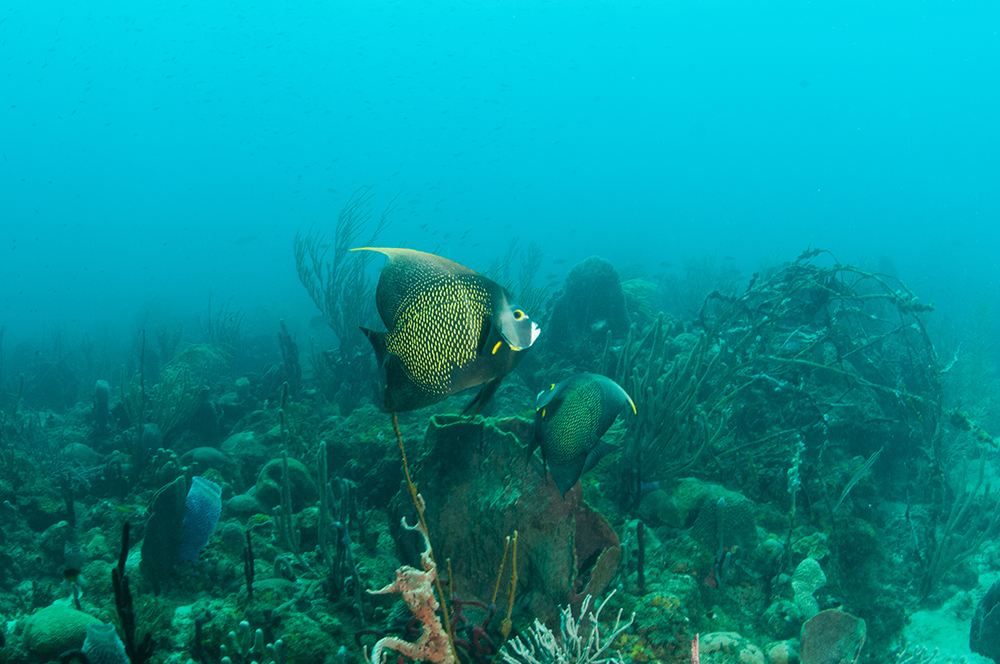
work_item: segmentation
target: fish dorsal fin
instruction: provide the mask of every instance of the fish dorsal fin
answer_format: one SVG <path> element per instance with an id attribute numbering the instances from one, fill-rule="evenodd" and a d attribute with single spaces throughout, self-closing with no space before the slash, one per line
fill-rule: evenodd
<path id="1" fill-rule="evenodd" d="M 599 386 L 602 401 L 600 412 L 597 435 L 602 436 L 613 423 L 621 412 L 626 403 L 632 412 L 636 412 L 634 402 L 620 385 L 605 376 L 593 374 L 581 374 L 594 380 Z"/>
<path id="2" fill-rule="evenodd" d="M 358 247 L 350 251 L 375 251 L 383 254 L 389 258 L 389 262 L 381 273 L 376 290 L 376 304 L 383 322 L 390 330 L 398 314 L 399 308 L 405 298 L 417 288 L 437 280 L 453 277 L 479 275 L 472 270 L 452 261 L 429 253 L 403 248 Z"/>

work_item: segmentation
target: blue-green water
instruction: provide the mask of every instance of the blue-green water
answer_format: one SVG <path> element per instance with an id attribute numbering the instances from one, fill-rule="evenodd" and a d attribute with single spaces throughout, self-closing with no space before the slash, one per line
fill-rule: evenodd
<path id="1" fill-rule="evenodd" d="M 355 601 L 353 582 L 375 590 L 420 551 L 394 524 L 411 512 L 389 417 L 376 411 L 382 374 L 357 326 L 380 328 L 373 292 L 356 299 L 307 292 L 293 246 L 298 234 L 335 259 L 338 214 L 354 200 L 368 216 L 349 245 L 365 245 L 384 209 L 388 223 L 374 244 L 435 253 L 503 282 L 542 328 L 540 340 L 508 376 L 469 440 L 488 440 L 495 425 L 529 448 L 533 432 L 503 418 L 534 417 L 534 394 L 578 372 L 605 372 L 635 396 L 638 421 L 623 414 L 604 438 L 617 446 L 561 504 L 539 455 L 529 464 L 502 446 L 469 459 L 442 447 L 429 416 L 458 414 L 473 397 L 466 393 L 403 416 L 403 436 L 430 498 L 431 542 L 452 554 L 470 599 L 489 600 L 472 582 L 493 577 L 498 543 L 529 514 L 552 516 L 581 496 L 603 517 L 561 516 L 595 525 L 593 552 L 554 544 L 559 518 L 524 536 L 526 562 L 514 615 L 515 633 L 569 601 L 597 574 L 600 550 L 622 554 L 600 591 L 619 589 L 612 606 L 637 612 L 637 623 L 617 645 L 626 661 L 689 661 L 692 636 L 734 631 L 765 652 L 777 643 L 803 649 L 802 625 L 815 610 L 841 608 L 868 621 L 865 661 L 903 662 L 902 648 L 940 648 L 939 661 L 966 656 L 974 609 L 1000 572 L 988 482 L 997 479 L 1000 201 L 1000 5 L 984 2 L 338 2 L 0 3 L 0 526 L 0 661 L 49 661 L 60 652 L 35 649 L 28 616 L 48 606 L 75 604 L 103 623 L 117 617 L 111 580 L 124 520 L 134 524 L 129 568 L 143 623 L 156 632 L 153 662 L 211 662 L 242 617 L 298 644 L 295 661 L 360 661 L 354 627 L 388 628 L 393 600 Z M 199 562 L 156 575 L 138 567 L 154 493 L 176 478 L 207 474 L 222 487 L 223 515 Z M 320 440 L 330 444 L 329 483 L 337 509 L 355 510 L 349 530 L 358 579 L 333 592 L 328 578 L 348 569 L 322 553 Z M 294 498 L 295 528 L 305 529 L 304 547 L 282 535 L 281 450 L 319 487 Z M 829 582 L 813 595 L 793 592 L 791 579 L 803 561 L 818 561 Z M 242 536 L 259 537 L 256 603 L 246 598 Z M 638 521 L 647 531 L 648 585 L 638 582 Z M 481 482 L 471 493 L 448 493 L 449 472 Z M 461 513 L 480 530 L 464 541 L 446 514 Z M 531 555 L 586 557 L 552 571 Z M 374 284 L 385 261 L 378 256 L 362 276 Z M 493 524 L 469 494 L 503 514 Z M 702 638 L 705 661 L 730 661 L 711 649 Z M 521 490 L 539 503 L 503 503 Z M 62 575 L 82 565 L 86 586 Z M 482 551 L 479 568 L 455 551 Z M 578 585 L 551 592 L 545 578 Z M 205 653 L 193 645 L 200 615 Z M 485 630 L 499 642 L 499 615 Z"/>

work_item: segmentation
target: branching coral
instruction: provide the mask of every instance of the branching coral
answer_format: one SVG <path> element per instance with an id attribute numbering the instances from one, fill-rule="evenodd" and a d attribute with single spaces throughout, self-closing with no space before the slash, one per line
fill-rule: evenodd
<path id="1" fill-rule="evenodd" d="M 919 586 L 920 596 L 924 600 L 935 590 L 945 574 L 977 551 L 986 539 L 995 537 L 1000 529 L 1000 514 L 991 499 L 989 482 L 984 486 L 986 462 L 984 454 L 980 459 L 978 476 L 974 487 L 970 490 L 967 484 L 968 459 L 964 461 L 953 502 L 939 533 L 932 527 L 928 530 L 930 555 L 924 560 L 923 573 Z"/>
<path id="2" fill-rule="evenodd" d="M 425 660 L 445 664 L 452 664 L 456 661 L 446 632 L 436 613 L 439 606 L 434 594 L 434 584 L 437 572 L 427 532 L 421 521 L 414 526 L 407 525 L 404 518 L 401 525 L 406 529 L 420 532 L 425 542 L 425 549 L 421 557 L 423 571 L 406 565 L 397 569 L 395 582 L 375 591 L 368 591 L 372 594 L 400 593 L 415 618 L 424 626 L 418 641 L 411 642 L 392 636 L 383 637 L 375 644 L 369 661 L 373 664 L 384 664 L 389 649 L 394 650 L 415 661 Z"/>
<path id="3" fill-rule="evenodd" d="M 339 213 L 332 244 L 327 244 L 324 234 L 311 231 L 305 235 L 297 233 L 294 242 L 294 253 L 299 279 L 340 341 L 341 355 L 345 358 L 353 357 L 355 350 L 364 346 L 365 342 L 359 327 L 374 318 L 373 286 L 365 273 L 374 254 L 370 252 L 349 253 L 358 240 L 371 218 L 369 205 L 373 196 L 370 185 L 356 190 Z M 367 243 L 371 245 L 388 225 L 393 206 L 391 201 L 380 218 Z"/>
<path id="4" fill-rule="evenodd" d="M 631 626 L 635 618 L 634 612 L 626 623 L 622 623 L 622 613 L 620 609 L 609 634 L 601 636 L 600 614 L 616 591 L 612 591 L 598 607 L 596 611 L 592 611 L 592 597 L 588 595 L 581 606 L 579 618 L 574 618 L 571 608 L 567 606 L 561 609 L 561 633 L 559 637 L 545 625 L 536 619 L 533 626 L 526 633 L 508 642 L 501 652 L 504 664 L 621 664 L 623 660 L 619 652 L 606 652 L 616 638 Z"/>
<path id="5" fill-rule="evenodd" d="M 670 337 L 671 326 L 662 312 L 650 330 L 640 338 L 634 325 L 618 359 L 614 378 L 636 401 L 637 415 L 628 420 L 621 477 L 623 482 L 620 498 L 625 506 L 632 506 L 641 494 L 643 484 L 675 476 L 697 463 L 705 449 L 724 434 L 728 402 L 736 390 L 729 380 L 738 364 L 731 361 L 735 350 L 719 345 L 717 334 L 706 332 L 697 336 L 687 335 L 680 341 Z M 602 364 L 602 372 L 611 373 L 606 351 Z"/>
<path id="6" fill-rule="evenodd" d="M 639 413 L 629 424 L 621 476 L 625 478 L 624 505 L 634 505 L 645 484 L 666 479 L 694 466 L 707 450 L 721 472 L 741 472 L 735 459 L 752 454 L 784 464 L 789 440 L 804 434 L 821 449 L 832 424 L 849 427 L 851 411 L 885 429 L 890 439 L 911 442 L 898 456 L 934 453 L 941 413 L 937 358 L 920 316 L 928 310 L 904 285 L 888 277 L 836 262 L 827 268 L 813 262 L 827 252 L 807 251 L 792 263 L 753 278 L 743 295 L 710 294 L 699 312 L 697 333 L 685 332 L 669 324 L 663 313 L 644 335 L 634 327 L 620 353 L 605 352 L 601 371 L 615 378 L 635 400 Z"/>

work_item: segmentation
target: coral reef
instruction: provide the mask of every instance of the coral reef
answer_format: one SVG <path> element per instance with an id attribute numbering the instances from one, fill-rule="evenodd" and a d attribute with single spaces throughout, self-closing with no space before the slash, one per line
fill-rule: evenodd
<path id="1" fill-rule="evenodd" d="M 702 661 L 782 664 L 854 661 L 931 660 L 917 645 L 949 639 L 947 658 L 972 657 L 964 640 L 971 623 L 973 649 L 996 657 L 996 543 L 1000 517 L 993 506 L 995 414 L 983 393 L 998 383 L 988 367 L 940 366 L 924 319 L 930 312 L 903 283 L 812 251 L 755 275 L 743 290 L 727 289 L 665 314 L 661 303 L 695 300 L 643 279 L 621 282 L 613 265 L 592 257 L 571 271 L 543 329 L 544 348 L 533 349 L 500 389 L 486 416 L 460 417 L 466 394 L 397 417 L 399 441 L 390 418 L 370 403 L 374 368 L 361 338 L 348 329 L 358 312 L 343 307 L 371 296 L 366 283 L 348 262 L 330 274 L 319 234 L 299 239 L 300 269 L 332 327 L 342 326 L 341 349 L 314 349 L 312 365 L 294 369 L 290 320 L 282 359 L 276 333 L 265 334 L 271 364 L 243 371 L 252 357 L 240 317 L 207 323 L 200 341 L 159 329 L 152 344 L 138 338 L 125 368 L 95 373 L 69 361 L 22 362 L 24 380 L 9 379 L 0 414 L 0 661 L 42 663 L 84 646 L 88 625 L 111 624 L 132 662 L 361 662 L 368 644 L 376 662 L 413 659 L 468 664 L 564 661 L 677 662 Z M 610 452 L 562 497 L 538 453 L 530 453 L 536 392 L 586 368 L 619 381 L 638 407 L 603 434 Z M 400 454 L 403 448 L 425 506 L 426 530 L 412 531 L 413 509 Z M 532 290 L 539 256 L 526 252 L 522 288 Z M 344 214 L 364 215 L 365 191 Z M 635 620 L 602 625 L 611 612 Z M 359 224 L 338 230 L 357 238 Z"/>

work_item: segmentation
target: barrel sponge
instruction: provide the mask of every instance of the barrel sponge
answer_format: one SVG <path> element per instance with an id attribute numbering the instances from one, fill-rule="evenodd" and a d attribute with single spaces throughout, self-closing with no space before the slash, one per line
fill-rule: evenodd
<path id="1" fill-rule="evenodd" d="M 93 616 L 63 605 L 56 604 L 43 608 L 25 620 L 23 635 L 23 643 L 27 649 L 47 658 L 55 658 L 63 652 L 80 648 L 84 641 L 88 624 L 99 622 Z"/>
<path id="2" fill-rule="evenodd" d="M 91 623 L 87 628 L 87 635 L 82 650 L 91 664 L 129 664 L 129 660 L 123 645 L 117 634 L 113 624 Z"/>
<path id="3" fill-rule="evenodd" d="M 717 485 L 707 484 L 692 529 L 692 537 L 711 554 L 716 554 L 721 544 L 727 551 L 737 547 L 748 553 L 756 547 L 758 538 L 756 525 L 755 506 L 752 501 L 738 493 L 727 490 Z"/>
<path id="4" fill-rule="evenodd" d="M 547 348 L 559 353 L 601 352 L 606 344 L 608 332 L 616 339 L 624 339 L 628 333 L 630 324 L 625 297 L 618 272 L 608 260 L 592 256 L 573 267 L 566 277 L 562 291 L 555 300 L 544 338 Z"/>
<path id="5" fill-rule="evenodd" d="M 213 482 L 203 477 L 195 476 L 186 499 L 186 508 L 179 560 L 192 562 L 196 561 L 200 552 L 206 545 L 216 526 L 221 515 L 221 488 Z"/>

